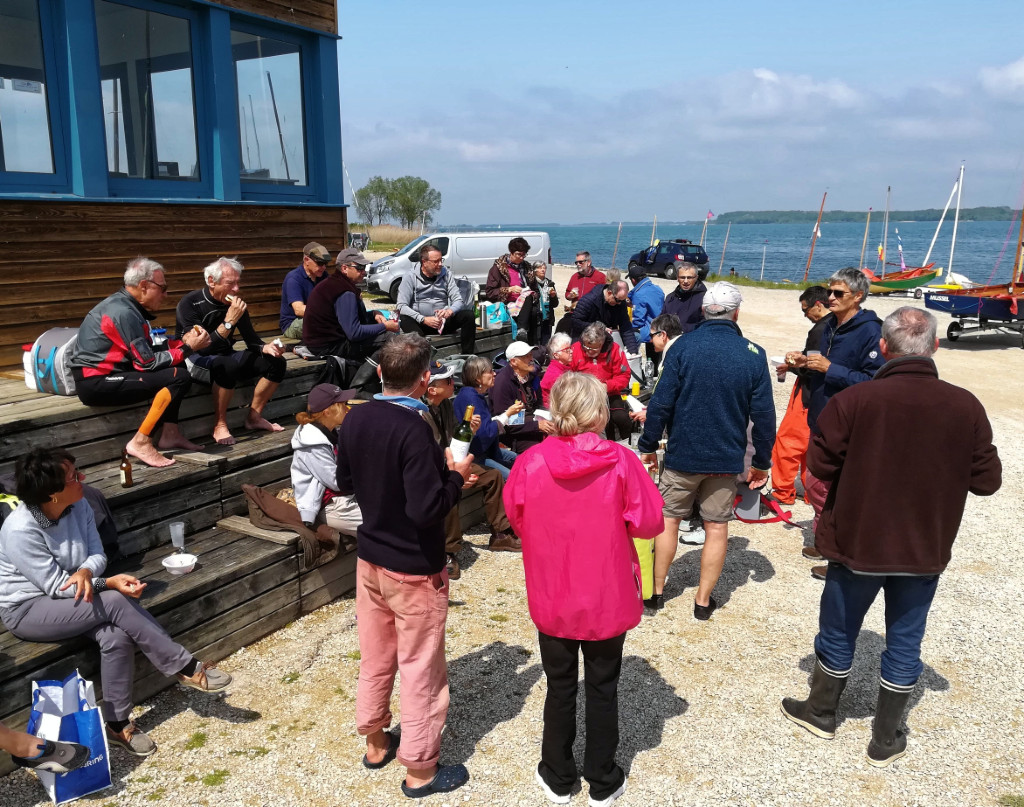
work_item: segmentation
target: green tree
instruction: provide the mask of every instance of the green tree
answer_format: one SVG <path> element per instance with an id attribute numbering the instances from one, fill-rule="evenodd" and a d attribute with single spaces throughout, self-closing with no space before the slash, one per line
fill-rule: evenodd
<path id="1" fill-rule="evenodd" d="M 391 214 L 396 217 L 403 227 L 410 228 L 423 218 L 424 222 L 429 219 L 432 212 L 438 210 L 441 205 L 441 193 L 435 189 L 424 179 L 410 176 L 405 176 L 389 181 L 390 192 L 389 197 Z"/>
<path id="2" fill-rule="evenodd" d="M 374 176 L 361 188 L 355 192 L 354 201 L 357 209 L 361 217 L 370 224 L 380 224 L 392 213 L 391 204 L 391 181 L 380 176 Z"/>

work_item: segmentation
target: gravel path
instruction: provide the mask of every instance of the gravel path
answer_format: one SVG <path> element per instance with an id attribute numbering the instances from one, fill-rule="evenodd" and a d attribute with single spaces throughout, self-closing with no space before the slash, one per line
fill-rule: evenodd
<path id="1" fill-rule="evenodd" d="M 1024 718 L 1023 633 L 1019 593 L 1024 587 L 1024 564 L 1017 542 L 1023 515 L 1024 451 L 1018 446 L 1024 412 L 1018 399 L 1024 357 L 1015 340 L 995 336 L 939 353 L 942 374 L 972 388 L 989 408 L 1004 465 L 1004 487 L 994 498 L 970 498 L 950 569 L 942 578 L 923 648 L 925 671 L 911 702 L 909 755 L 884 771 L 865 763 L 884 629 L 879 603 L 868 614 L 834 742 L 817 739 L 784 719 L 778 710 L 781 697 L 806 693 L 820 589 L 798 551 L 808 531 L 773 525 L 733 525 L 725 571 L 715 595 L 724 606 L 707 624 L 692 620 L 692 598 L 699 571 L 699 548 L 682 546 L 669 578 L 665 611 L 644 621 L 627 638 L 620 693 L 620 761 L 631 777 L 621 805 L 996 805 L 1003 796 L 1024 797 Z M 86 801 L 120 807 L 151 805 L 390 805 L 402 803 L 400 766 L 369 773 L 358 764 L 364 746 L 354 731 L 354 695 L 359 662 L 353 600 L 344 598 L 222 662 L 237 679 L 227 699 L 208 699 L 190 690 L 171 689 L 140 707 L 139 724 L 161 744 L 157 755 L 139 762 L 113 751 L 115 788 Z M 527 611 L 521 561 L 516 555 L 486 553 L 483 533 L 467 536 L 462 579 L 453 583 L 447 635 L 452 704 L 441 759 L 466 762 L 472 777 L 468 787 L 427 801 L 436 805 L 546 805 L 532 778 L 539 753 L 544 685 L 535 633 Z M 739 324 L 772 355 L 802 344 L 804 330 L 794 293 L 747 290 Z M 20 771 L 0 781 L 0 804 L 11 807 L 45 804 L 43 791 L 31 775 Z M 905 301 L 872 300 L 869 307 L 883 314 Z M 809 524 L 810 508 L 800 503 L 792 509 L 798 522 Z M 774 385 L 780 414 L 789 385 Z M 585 805 L 585 789 L 571 803 Z"/>

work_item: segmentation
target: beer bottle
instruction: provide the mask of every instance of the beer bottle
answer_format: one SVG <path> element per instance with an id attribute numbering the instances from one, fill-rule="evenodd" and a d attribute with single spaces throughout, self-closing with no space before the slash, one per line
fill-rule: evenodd
<path id="1" fill-rule="evenodd" d="M 473 435 L 472 429 L 470 424 L 474 411 L 474 406 L 467 406 L 463 420 L 456 429 L 451 442 L 450 447 L 454 458 L 456 462 L 462 461 L 468 454 Z"/>
<path id="2" fill-rule="evenodd" d="M 119 467 L 120 473 L 120 480 L 122 488 L 127 488 L 132 487 L 133 483 L 132 474 L 132 468 L 126 448 L 122 450 L 122 459 Z"/>

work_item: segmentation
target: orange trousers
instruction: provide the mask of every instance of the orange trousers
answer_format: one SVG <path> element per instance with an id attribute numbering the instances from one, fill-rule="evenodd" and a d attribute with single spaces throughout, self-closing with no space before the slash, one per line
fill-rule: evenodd
<path id="1" fill-rule="evenodd" d="M 807 421 L 807 411 L 802 402 L 801 385 L 799 381 L 794 384 L 786 412 L 778 428 L 776 440 L 772 452 L 772 488 L 777 498 L 785 502 L 793 501 L 796 495 L 795 482 L 804 465 L 809 439 L 809 429 Z"/>

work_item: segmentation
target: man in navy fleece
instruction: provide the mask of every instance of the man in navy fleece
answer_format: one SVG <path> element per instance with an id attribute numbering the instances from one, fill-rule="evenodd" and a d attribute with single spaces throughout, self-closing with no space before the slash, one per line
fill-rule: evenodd
<path id="1" fill-rule="evenodd" d="M 364 518 L 357 530 L 356 609 L 361 658 L 356 703 L 357 729 L 368 741 L 363 766 L 380 769 L 395 757 L 409 770 L 401 788 L 406 796 L 414 798 L 456 789 L 469 779 L 464 765 L 439 766 L 440 736 L 447 717 L 449 698 L 445 653 L 445 632 L 449 587 L 446 562 L 444 518 L 458 504 L 463 487 L 469 479 L 473 454 L 456 464 L 449 449 L 443 454 L 422 414 L 429 409 L 421 400 L 429 384 L 430 345 L 422 335 L 408 334 L 389 338 L 378 354 L 383 392 L 351 411 L 340 428 L 337 479 L 340 493 L 357 497 Z M 389 708 L 396 670 L 401 672 L 401 737 L 386 731 L 393 719 Z"/>

